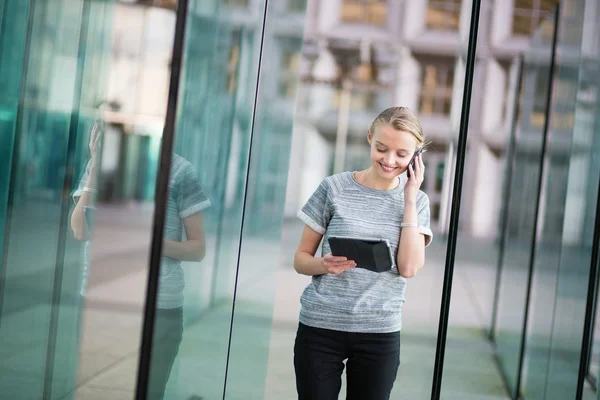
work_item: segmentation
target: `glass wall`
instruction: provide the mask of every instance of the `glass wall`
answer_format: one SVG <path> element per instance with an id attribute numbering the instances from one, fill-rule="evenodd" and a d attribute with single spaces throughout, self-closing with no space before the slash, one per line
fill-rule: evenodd
<path id="1" fill-rule="evenodd" d="M 173 146 L 160 271 L 149 379 L 148 398 L 172 398 L 264 398 L 267 366 L 285 194 L 292 132 L 296 75 L 283 69 L 289 64 L 289 54 L 299 54 L 302 41 L 302 20 L 296 17 L 304 10 L 289 11 L 284 4 L 267 5 L 264 1 L 244 7 L 225 1 L 212 3 L 191 1 L 185 15 L 186 27 L 175 131 Z M 266 23 L 267 19 L 288 22 L 292 29 Z M 280 76 L 277 80 L 265 77 Z"/>
<path id="2" fill-rule="evenodd" d="M 4 1 L 0 10 L 3 30 L 0 48 L 2 77 L 1 90 L 2 150 L 0 219 L 3 243 L 1 273 L 0 350 L 3 358 L 0 389 L 4 396 L 17 399 L 34 398 L 65 398 L 76 388 L 81 299 L 80 295 L 83 272 L 83 245 L 74 239 L 70 229 L 70 216 L 73 202 L 70 194 L 77 185 L 77 172 L 81 169 L 89 131 L 97 115 L 96 104 L 102 95 L 104 62 L 107 48 L 106 33 L 110 31 L 110 21 L 107 17 L 112 5 L 107 1 L 65 1 L 55 2 L 37 1 Z"/>
<path id="3" fill-rule="evenodd" d="M 189 0 L 132 1 L 92 0 L 5 0 L 0 6 L 0 74 L 0 122 L 0 393 L 10 399 L 133 398 L 164 399 L 278 399 L 296 397 L 292 357 L 300 294 L 307 283 L 290 265 L 303 225 L 286 218 L 297 212 L 299 200 L 338 165 L 359 169 L 365 166 L 365 129 L 380 110 L 396 103 L 418 110 L 431 145 L 425 157 L 427 174 L 423 187 L 430 197 L 434 242 L 428 247 L 426 267 L 409 284 L 403 318 L 401 367 L 391 398 L 484 398 L 564 399 L 595 398 L 599 367 L 597 305 L 600 225 L 596 224 L 600 171 L 598 130 L 598 0 L 564 0 L 550 13 L 550 2 L 538 2 L 535 13 L 516 1 L 511 12 L 488 0 L 406 2 L 378 1 L 375 8 L 358 2 Z M 496 38 L 503 22 L 517 37 L 500 44 Z M 525 52 L 515 58 L 514 47 L 533 29 Z M 401 51 L 390 45 L 406 32 Z M 369 40 L 368 26 L 377 31 Z"/>
<path id="4" fill-rule="evenodd" d="M 542 23 L 541 28 L 534 35 L 531 42 L 531 50 L 525 54 L 522 70 L 522 98 L 519 108 L 519 122 L 516 127 L 513 159 L 506 161 L 512 163 L 513 175 L 510 184 L 510 195 L 507 201 L 505 217 L 507 219 L 501 268 L 497 318 L 494 335 L 497 345 L 499 360 L 512 394 L 516 397 L 521 374 L 525 329 L 529 303 L 531 296 L 531 282 L 537 248 L 532 243 L 537 236 L 537 217 L 541 177 L 545 173 L 545 161 L 547 134 L 546 120 L 553 61 L 553 43 L 554 19 L 549 19 Z"/>

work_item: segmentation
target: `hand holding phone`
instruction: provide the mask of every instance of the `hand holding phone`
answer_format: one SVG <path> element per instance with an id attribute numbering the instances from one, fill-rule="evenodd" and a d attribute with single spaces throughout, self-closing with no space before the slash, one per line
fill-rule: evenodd
<path id="1" fill-rule="evenodd" d="M 421 154 L 422 154 L 423 148 L 421 147 L 414 153 L 409 163 L 409 168 L 407 168 L 407 177 L 411 178 L 410 177 L 410 166 L 414 171 L 416 158 L 417 157 Z"/>

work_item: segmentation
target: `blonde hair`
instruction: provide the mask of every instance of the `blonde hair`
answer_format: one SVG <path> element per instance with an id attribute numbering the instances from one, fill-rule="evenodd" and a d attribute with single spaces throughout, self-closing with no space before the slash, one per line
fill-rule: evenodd
<path id="1" fill-rule="evenodd" d="M 396 130 L 410 133 L 417 140 L 417 149 L 427 145 L 422 129 L 421 125 L 418 118 L 411 110 L 406 107 L 390 107 L 379 114 L 371 124 L 370 128 L 369 128 L 371 135 L 374 135 L 376 128 L 380 125 L 388 125 Z"/>

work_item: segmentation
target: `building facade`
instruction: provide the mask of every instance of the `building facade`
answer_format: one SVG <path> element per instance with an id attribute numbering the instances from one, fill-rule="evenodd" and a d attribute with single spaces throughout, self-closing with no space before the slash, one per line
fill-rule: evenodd
<path id="1" fill-rule="evenodd" d="M 292 216 L 324 177 L 334 172 L 332 167 L 337 137 L 341 134 L 347 135 L 343 165 L 344 170 L 358 170 L 368 165 L 366 134 L 369 125 L 379 112 L 391 105 L 407 106 L 419 114 L 426 137 L 431 143 L 424 159 L 427 169 L 423 190 L 428 193 L 431 202 L 432 228 L 443 233 L 447 231 L 457 135 L 461 110 L 464 76 L 464 64 L 459 56 L 464 51 L 470 24 L 471 2 L 458 0 L 399 1 L 315 0 L 308 2 L 303 65 L 296 116 L 299 123 L 295 131 L 295 144 L 305 150 L 291 160 L 286 215 Z M 483 0 L 480 18 L 476 70 L 473 84 L 478 101 L 471 115 L 461 220 L 462 231 L 477 237 L 490 238 L 496 234 L 503 174 L 503 156 L 510 130 L 511 92 L 511 70 L 516 56 L 527 48 L 530 35 L 557 2 L 553 1 L 499 1 Z M 340 65 L 353 62 L 350 79 L 354 83 L 349 103 L 340 112 Z M 348 114 L 347 133 L 339 132 L 339 122 L 344 113 Z"/>

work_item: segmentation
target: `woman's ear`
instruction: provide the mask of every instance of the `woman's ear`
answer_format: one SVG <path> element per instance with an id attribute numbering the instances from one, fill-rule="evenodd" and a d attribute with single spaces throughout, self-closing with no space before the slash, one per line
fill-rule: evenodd
<path id="1" fill-rule="evenodd" d="M 367 134 L 368 144 L 371 145 L 372 139 L 371 133 L 369 129 L 368 132 L 368 136 Z"/>

